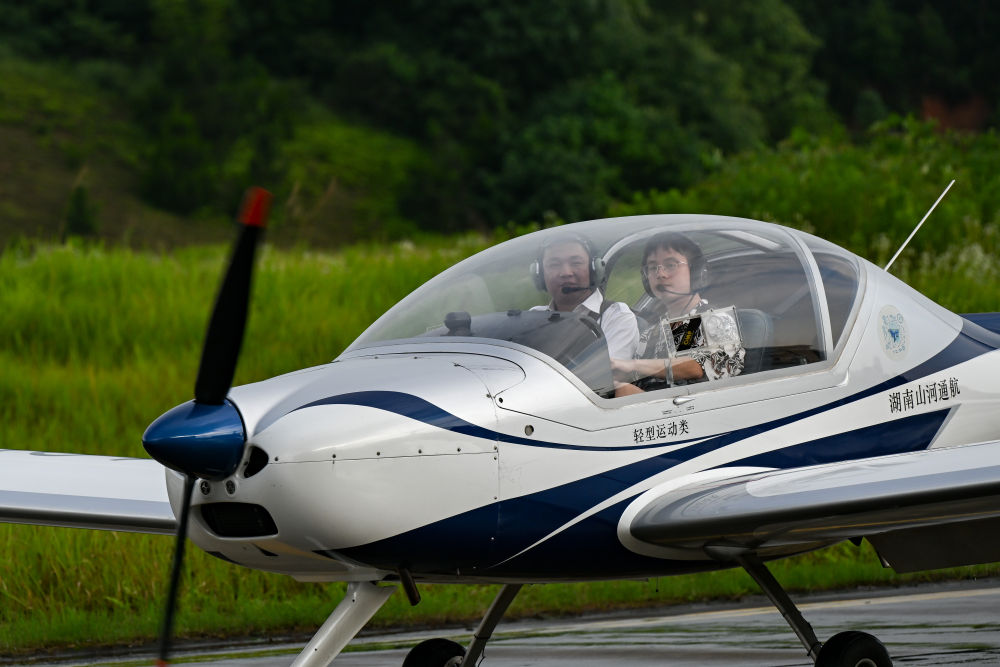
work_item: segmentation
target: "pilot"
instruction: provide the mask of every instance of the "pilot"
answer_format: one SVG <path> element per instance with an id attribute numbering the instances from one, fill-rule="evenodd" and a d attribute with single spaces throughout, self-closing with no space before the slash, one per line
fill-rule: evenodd
<path id="1" fill-rule="evenodd" d="M 531 273 L 538 290 L 548 292 L 551 298 L 548 305 L 534 307 L 530 310 L 571 311 L 591 316 L 598 324 L 605 336 L 610 357 L 633 358 L 638 350 L 639 334 L 636 316 L 625 303 L 606 301 L 597 285 L 603 280 L 604 261 L 596 256 L 587 240 L 574 234 L 566 234 L 554 237 L 540 248 L 537 261 L 532 264 Z"/>
<path id="2" fill-rule="evenodd" d="M 691 331 L 692 320 L 678 319 L 686 315 L 692 316 L 710 309 L 709 303 L 697 292 L 704 286 L 707 276 L 707 265 L 699 246 L 682 234 L 665 231 L 651 238 L 644 249 L 641 276 L 646 292 L 657 299 L 662 312 L 661 318 L 641 333 L 639 358 L 612 358 L 612 365 L 616 380 L 616 397 L 670 386 L 739 375 L 744 367 L 745 350 L 741 348 L 704 350 L 704 334 L 700 326 Z M 689 356 L 671 358 L 671 352 L 682 345 L 693 350 Z"/>

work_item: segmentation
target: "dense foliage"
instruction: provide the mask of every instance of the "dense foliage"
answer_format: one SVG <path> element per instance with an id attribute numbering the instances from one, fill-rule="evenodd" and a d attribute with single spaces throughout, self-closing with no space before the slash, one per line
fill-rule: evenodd
<path id="1" fill-rule="evenodd" d="M 852 125 L 865 127 L 888 111 L 901 112 L 917 110 L 935 98 L 948 105 L 984 103 L 983 111 L 992 125 L 996 124 L 996 104 L 1000 90 L 1000 45 L 995 37 L 1000 26 L 1000 14 L 993 3 L 942 0 L 788 0 L 807 28 L 824 45 L 815 58 L 812 71 L 828 86 L 828 100 L 833 109 Z"/>
<path id="2" fill-rule="evenodd" d="M 929 96 L 957 104 L 974 98 L 991 110 L 998 96 L 996 47 L 992 35 L 1000 13 L 984 3 L 952 5 L 941 0 L 881 0 L 861 3 L 713 0 L 693 4 L 666 0 L 569 0 L 490 4 L 477 0 L 305 0 L 292 4 L 270 0 L 152 0 L 18 3 L 0 0 L 0 42 L 16 57 L 63 63 L 113 97 L 136 127 L 129 149 L 136 190 L 148 204 L 185 215 L 228 212 L 236 195 L 248 182 L 263 182 L 297 206 L 299 212 L 277 211 L 310 226 L 325 214 L 351 218 L 352 232 L 389 236 L 413 223 L 424 229 L 453 231 L 554 217 L 576 219 L 602 216 L 612 202 L 630 200 L 634 192 L 690 187 L 716 172 L 729 156 L 774 145 L 799 128 L 811 134 L 834 135 L 841 124 L 859 132 L 891 112 L 917 112 Z M 394 138 L 404 153 L 392 161 L 395 175 L 381 210 L 344 211 L 336 195 L 372 186 L 351 184 L 352 165 L 333 165 L 340 145 L 320 140 L 321 160 L 303 168 L 302 137 L 326 136 L 316 127 L 342 127 L 345 119 L 354 127 Z M 362 172 L 372 165 L 366 156 L 358 156 Z"/>
<path id="3" fill-rule="evenodd" d="M 980 135 L 937 132 L 932 125 L 894 118 L 873 126 L 860 145 L 799 133 L 773 148 L 735 157 L 710 176 L 690 188 L 638 193 L 630 201 L 617 204 L 610 211 L 619 215 L 665 212 L 708 212 L 777 222 L 809 231 L 884 265 L 953 178 L 957 183 L 908 247 L 915 253 L 939 253 L 949 248 L 978 244 L 988 255 L 1000 256 L 1000 137 L 993 130 Z"/>

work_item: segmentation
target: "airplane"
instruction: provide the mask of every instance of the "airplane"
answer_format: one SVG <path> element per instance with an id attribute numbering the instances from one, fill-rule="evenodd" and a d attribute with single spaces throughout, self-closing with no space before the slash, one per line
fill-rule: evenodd
<path id="1" fill-rule="evenodd" d="M 867 260 L 809 233 L 770 223 L 716 215 L 645 215 L 568 224 L 510 239 L 455 264 L 392 307 L 331 363 L 231 388 L 246 318 L 254 254 L 266 215 L 267 193 L 253 191 L 241 216 L 241 230 L 210 321 L 193 400 L 165 412 L 142 435 L 149 459 L 0 451 L 0 521 L 177 535 L 164 633 L 169 646 L 172 604 L 186 536 L 203 551 L 233 563 L 306 581 L 347 581 L 346 595 L 293 662 L 297 667 L 329 664 L 398 588 L 416 605 L 423 583 L 493 583 L 502 585 L 467 648 L 439 637 L 413 646 L 404 667 L 477 666 L 488 640 L 523 584 L 645 578 L 741 567 L 758 583 L 819 667 L 892 665 L 887 649 L 871 634 L 850 629 L 822 642 L 765 563 L 849 540 L 869 540 L 884 565 L 903 572 L 1000 561 L 1000 391 L 1000 313 L 955 315 Z M 550 300 L 539 274 L 542 248 L 570 237 L 588 246 L 587 287 L 629 307 L 639 329 L 653 327 L 666 316 L 643 274 L 645 244 L 664 230 L 685 236 L 703 252 L 693 285 L 712 307 L 699 315 L 707 347 L 743 350 L 741 372 L 710 381 L 673 384 L 619 397 L 606 337 L 590 313 L 538 309 Z"/>

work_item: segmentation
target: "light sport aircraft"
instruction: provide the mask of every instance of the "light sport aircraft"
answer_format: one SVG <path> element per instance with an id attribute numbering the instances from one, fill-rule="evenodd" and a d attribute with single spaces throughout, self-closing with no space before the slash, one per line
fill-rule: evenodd
<path id="1" fill-rule="evenodd" d="M 413 647 L 404 666 L 473 665 L 523 583 L 648 577 L 743 567 L 772 599 L 817 665 L 890 665 L 885 647 L 867 633 L 847 630 L 822 643 L 763 563 L 840 542 L 868 538 L 885 564 L 901 572 L 1000 560 L 1000 442 L 996 441 L 1000 418 L 1000 314 L 956 316 L 881 269 L 834 245 L 801 231 L 744 219 L 699 215 L 656 215 L 584 222 L 526 235 L 485 250 L 437 276 L 388 311 L 332 363 L 230 389 L 243 328 L 260 211 L 246 217 L 209 329 L 193 401 L 165 413 L 148 428 L 143 442 L 155 460 L 0 451 L 0 520 L 181 535 L 219 559 L 308 581 L 347 581 L 347 595 L 292 664 L 327 665 L 398 587 L 416 604 L 422 582 L 504 584 L 467 649 L 440 638 Z M 664 230 L 682 233 L 702 249 L 704 262 L 696 287 L 716 309 L 702 315 L 708 345 L 735 345 L 745 350 L 745 366 L 739 375 L 617 398 L 603 330 L 587 315 L 529 310 L 549 301 L 538 285 L 539 248 L 562 234 L 586 239 L 595 250 L 589 267 L 590 283 L 632 308 L 644 328 L 661 317 L 639 274 L 646 240 Z"/>

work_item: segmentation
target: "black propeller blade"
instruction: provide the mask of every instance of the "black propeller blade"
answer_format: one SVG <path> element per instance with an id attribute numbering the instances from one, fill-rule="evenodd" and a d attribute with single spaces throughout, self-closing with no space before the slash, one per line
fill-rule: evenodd
<path id="1" fill-rule="evenodd" d="M 271 194 L 260 188 L 251 188 L 245 196 L 239 220 L 243 227 L 235 245 L 228 269 L 219 292 L 205 338 L 195 389 L 195 401 L 208 404 L 222 404 L 230 388 L 243 338 L 249 303 L 250 285 L 257 242 L 263 230 L 271 198 Z"/>
<path id="2" fill-rule="evenodd" d="M 186 475 L 185 480 L 181 513 L 176 536 L 166 603 L 160 631 L 159 649 L 157 663 L 157 667 L 164 667 L 169 664 L 170 643 L 172 638 L 177 596 L 182 567 L 187 528 L 190 511 L 190 498 L 193 491 L 195 479 L 192 475 Z"/>
<path id="3" fill-rule="evenodd" d="M 251 188 L 245 195 L 239 218 L 242 226 L 208 326 L 196 382 L 194 403 L 180 406 L 164 415 L 148 429 L 143 439 L 147 449 L 157 460 L 184 474 L 184 488 L 163 622 L 161 629 L 158 665 L 167 665 L 174 620 L 193 490 L 197 475 L 219 480 L 234 473 L 242 452 L 242 425 L 237 436 L 238 414 L 231 404 L 223 405 L 231 385 L 245 330 L 256 247 L 265 225 L 271 199 L 271 194 L 260 188 Z M 207 451 L 203 456 L 197 451 L 199 443 Z"/>

